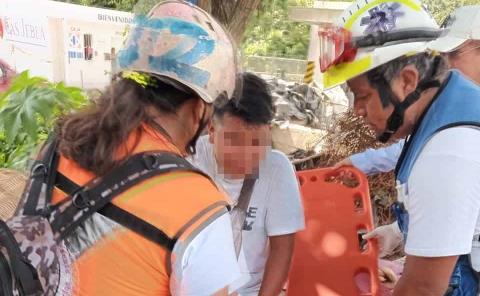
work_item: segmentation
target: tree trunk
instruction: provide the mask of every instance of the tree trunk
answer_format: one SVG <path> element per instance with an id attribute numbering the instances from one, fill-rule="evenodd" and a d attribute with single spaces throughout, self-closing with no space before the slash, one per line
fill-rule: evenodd
<path id="1" fill-rule="evenodd" d="M 198 4 L 197 5 L 206 11 L 210 13 L 211 13 L 211 0 L 198 0 Z"/>
<path id="2" fill-rule="evenodd" d="M 198 6 L 209 12 L 227 28 L 236 42 L 240 43 L 241 41 L 250 17 L 260 4 L 262 0 L 198 0 Z"/>

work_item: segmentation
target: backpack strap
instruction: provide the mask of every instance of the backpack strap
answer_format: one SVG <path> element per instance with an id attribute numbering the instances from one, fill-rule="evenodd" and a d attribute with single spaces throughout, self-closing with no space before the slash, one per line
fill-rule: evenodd
<path id="1" fill-rule="evenodd" d="M 35 269 L 26 261 L 21 251 L 18 243 L 8 226 L 5 222 L 0 220 L 0 245 L 5 248 L 7 253 L 13 277 L 17 283 L 22 283 L 22 290 L 25 295 L 34 295 L 34 292 L 38 291 L 42 291 L 42 287 L 38 277 L 36 275 Z M 4 272 L 8 274 L 8 271 Z"/>
<path id="2" fill-rule="evenodd" d="M 59 158 L 57 152 L 58 142 L 55 135 L 51 135 L 44 145 L 41 150 L 42 157 L 35 161 L 32 167 L 27 187 L 23 194 L 19 209 L 17 207 L 17 214 L 28 215 L 45 215 L 51 200 Z"/>
<path id="3" fill-rule="evenodd" d="M 119 219 L 128 220 L 132 217 L 125 214 L 123 210 L 120 211 L 110 206 L 104 209 L 115 197 L 143 181 L 152 177 L 162 174 L 178 171 L 187 171 L 200 174 L 211 180 L 206 174 L 195 168 L 186 160 L 177 155 L 170 152 L 146 152 L 134 155 L 118 166 L 109 173 L 102 177 L 98 177 L 91 181 L 71 195 L 71 198 L 54 209 L 50 216 L 50 222 L 55 239 L 62 240 L 67 236 L 87 219 L 97 212 L 103 209 L 104 213 L 111 214 Z M 142 233 L 148 233 L 152 232 L 152 225 L 146 225 L 145 223 L 138 224 L 143 226 Z M 164 245 L 173 246 L 175 242 L 167 242 L 163 239 L 157 239 Z"/>
<path id="4" fill-rule="evenodd" d="M 147 239 L 171 251 L 176 243 L 176 239 L 172 239 L 161 230 L 140 218 L 122 209 L 111 203 L 110 203 L 98 211 L 98 213 L 133 231 Z M 80 190 L 82 187 L 75 183 L 64 175 L 57 171 L 56 187 L 68 194 L 71 195 Z"/>
<path id="5" fill-rule="evenodd" d="M 238 259 L 242 244 L 242 233 L 243 229 L 247 216 L 247 210 L 250 203 L 251 198 L 255 184 L 258 178 L 256 175 L 252 177 L 246 177 L 244 180 L 238 199 L 237 205 L 233 207 L 232 212 L 232 226 L 234 237 L 234 242 L 236 254 Z"/>
<path id="6" fill-rule="evenodd" d="M 57 174 L 55 182 L 55 187 L 56 187 L 68 195 L 72 196 L 76 192 L 80 190 L 81 186 L 71 180 L 60 172 L 57 171 Z"/>
<path id="7" fill-rule="evenodd" d="M 254 177 L 245 178 L 242 186 L 241 190 L 236 207 L 240 209 L 244 212 L 246 212 L 250 203 L 251 198 L 255 184 L 258 178 L 258 177 L 254 176 Z M 243 221 L 242 224 L 243 226 Z"/>

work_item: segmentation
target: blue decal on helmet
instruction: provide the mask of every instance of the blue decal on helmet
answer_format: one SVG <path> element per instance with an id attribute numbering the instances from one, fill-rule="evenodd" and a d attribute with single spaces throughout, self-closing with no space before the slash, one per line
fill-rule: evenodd
<path id="1" fill-rule="evenodd" d="M 396 23 L 397 17 L 405 15 L 404 13 L 397 10 L 402 6 L 398 3 L 383 3 L 369 10 L 370 15 L 361 19 L 361 26 L 367 25 L 364 34 L 372 34 L 380 32 L 388 32 L 396 27 Z"/>
<path id="2" fill-rule="evenodd" d="M 215 50 L 215 42 L 201 26 L 175 18 L 149 19 L 145 17 L 140 17 L 136 19 L 136 27 L 131 40 L 132 44 L 119 54 L 119 65 L 123 68 L 127 68 L 133 64 L 139 57 L 139 41 L 143 33 L 148 35 L 154 45 L 160 37 L 163 30 L 168 30 L 172 35 L 185 37 L 176 43 L 176 46 L 164 54 L 156 56 L 148 55 L 148 61 L 151 71 L 163 73 L 168 72 L 175 73 L 179 78 L 187 82 L 193 83 L 199 86 L 205 87 L 210 79 L 210 73 L 201 69 L 192 66 L 210 55 Z"/>

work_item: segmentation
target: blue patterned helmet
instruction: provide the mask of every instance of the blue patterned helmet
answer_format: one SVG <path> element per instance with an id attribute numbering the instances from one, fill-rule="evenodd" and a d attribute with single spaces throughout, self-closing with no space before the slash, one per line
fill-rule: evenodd
<path id="1" fill-rule="evenodd" d="M 118 65 L 120 71 L 134 71 L 152 75 L 175 84 L 179 83 L 189 88 L 199 95 L 206 103 L 212 103 L 218 96 L 223 95 L 231 96 L 234 90 L 236 73 L 236 57 L 233 42 L 221 25 L 209 14 L 191 3 L 175 0 L 168 0 L 159 3 L 145 15 L 137 16 L 130 30 L 124 49 L 119 52 Z"/>

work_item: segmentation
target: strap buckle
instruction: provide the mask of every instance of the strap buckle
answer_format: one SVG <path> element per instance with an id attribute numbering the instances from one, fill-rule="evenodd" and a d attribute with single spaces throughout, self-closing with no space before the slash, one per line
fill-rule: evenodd
<path id="1" fill-rule="evenodd" d="M 34 178 L 47 176 L 48 172 L 47 166 L 43 163 L 38 163 L 34 165 L 31 171 L 31 176 Z"/>
<path id="2" fill-rule="evenodd" d="M 72 203 L 76 208 L 80 209 L 84 209 L 95 205 L 95 201 L 88 198 L 88 196 L 87 192 L 81 190 L 72 195 Z"/>
<path id="3" fill-rule="evenodd" d="M 158 168 L 160 164 L 160 162 L 156 154 L 144 154 L 142 157 L 145 165 L 148 170 L 153 170 Z"/>

